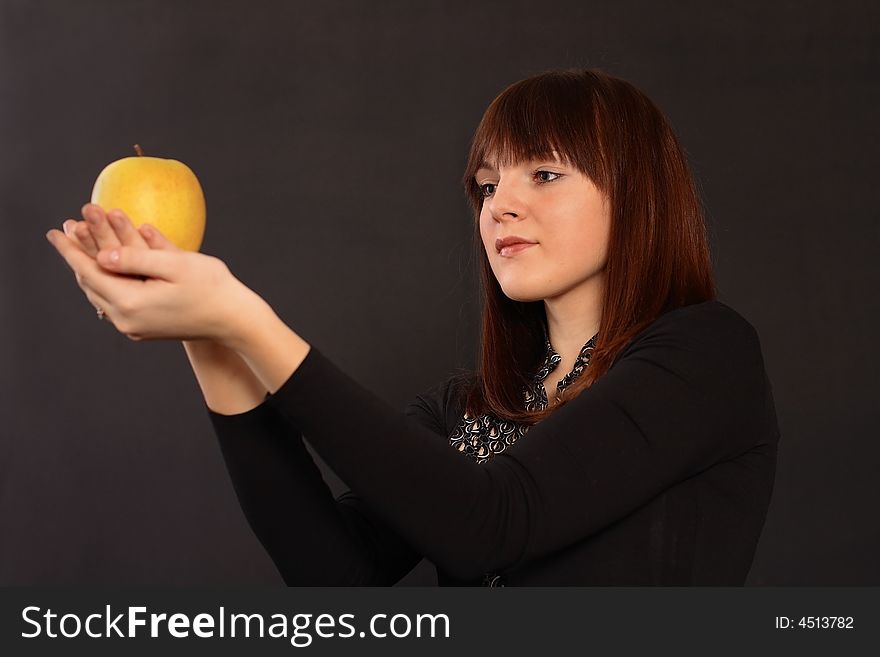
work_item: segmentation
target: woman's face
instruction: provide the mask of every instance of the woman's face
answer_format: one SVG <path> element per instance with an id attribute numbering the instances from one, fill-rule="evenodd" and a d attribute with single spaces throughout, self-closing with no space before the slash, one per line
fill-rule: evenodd
<path id="1" fill-rule="evenodd" d="M 532 301 L 553 299 L 594 286 L 603 279 L 610 228 L 610 202 L 590 179 L 574 167 L 555 158 L 522 162 L 497 170 L 492 163 L 477 171 L 475 178 L 483 193 L 483 204 L 480 216 L 480 233 L 493 272 L 506 296 L 516 301 Z M 495 241 L 512 235 L 535 243 L 499 252 Z"/>

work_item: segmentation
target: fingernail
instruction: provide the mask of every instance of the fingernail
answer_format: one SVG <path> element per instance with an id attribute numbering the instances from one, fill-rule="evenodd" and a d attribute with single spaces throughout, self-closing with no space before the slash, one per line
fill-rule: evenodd
<path id="1" fill-rule="evenodd" d="M 110 253 L 109 258 L 112 263 L 118 263 L 120 255 L 118 250 L 117 249 L 113 249 Z"/>
<path id="2" fill-rule="evenodd" d="M 49 242 L 54 244 L 53 240 L 54 238 L 53 233 L 52 235 L 51 229 L 50 231 L 46 233 L 46 238 Z"/>

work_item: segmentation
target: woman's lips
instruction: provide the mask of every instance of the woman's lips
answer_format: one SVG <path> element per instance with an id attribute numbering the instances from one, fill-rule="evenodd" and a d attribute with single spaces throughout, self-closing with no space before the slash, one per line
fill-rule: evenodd
<path id="1" fill-rule="evenodd" d="M 527 249 L 536 245 L 536 243 L 530 243 L 520 242 L 504 247 L 500 250 L 499 255 L 503 257 L 511 257 Z"/>

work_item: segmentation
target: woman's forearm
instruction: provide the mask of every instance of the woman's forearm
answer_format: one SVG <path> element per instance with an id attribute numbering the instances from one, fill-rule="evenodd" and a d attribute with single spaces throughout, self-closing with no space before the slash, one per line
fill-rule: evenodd
<path id="1" fill-rule="evenodd" d="M 311 347 L 308 343 L 285 324 L 266 301 L 254 293 L 250 293 L 238 303 L 229 325 L 229 330 L 222 343 L 226 347 L 238 354 L 244 363 L 268 391 L 274 394 L 290 377 L 304 360 Z"/>
<path id="2" fill-rule="evenodd" d="M 233 277 L 233 285 L 223 297 L 225 303 L 223 336 L 215 339 L 184 340 L 183 344 L 209 410 L 224 415 L 236 415 L 252 410 L 264 402 L 268 391 L 275 391 L 294 369 L 288 361 L 292 350 L 297 366 L 306 354 L 297 359 L 296 348 L 291 349 L 291 337 L 303 345 L 309 346 L 285 326 L 264 299 Z M 249 356 L 256 356 L 255 361 L 249 360 Z M 285 328 L 288 335 L 281 335 Z"/>
<path id="3" fill-rule="evenodd" d="M 231 415 L 245 412 L 254 408 L 264 401 L 267 389 L 239 355 L 231 349 L 213 340 L 196 340 L 182 342 L 208 407 L 213 411 L 225 415 Z"/>

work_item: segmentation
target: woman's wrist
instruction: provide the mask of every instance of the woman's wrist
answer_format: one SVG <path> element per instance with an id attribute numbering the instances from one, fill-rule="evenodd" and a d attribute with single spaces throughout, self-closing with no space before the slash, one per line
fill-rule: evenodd
<path id="1" fill-rule="evenodd" d="M 252 338 L 254 323 L 263 322 L 276 314 L 265 300 L 237 279 L 234 279 L 228 290 L 223 295 L 224 307 L 220 315 L 219 327 L 214 331 L 214 343 L 239 353 Z"/>
<path id="2" fill-rule="evenodd" d="M 251 296 L 245 295 L 237 308 L 237 316 L 229 320 L 228 325 L 229 329 L 221 340 L 222 344 L 237 353 L 259 379 L 268 391 L 274 394 L 302 363 L 311 347 L 305 340 L 288 327 L 265 300 L 251 292 Z"/>

